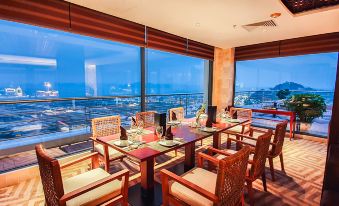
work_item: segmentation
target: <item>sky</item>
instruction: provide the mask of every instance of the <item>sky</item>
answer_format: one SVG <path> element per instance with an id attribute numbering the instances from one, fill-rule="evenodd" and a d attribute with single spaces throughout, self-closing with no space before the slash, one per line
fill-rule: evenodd
<path id="1" fill-rule="evenodd" d="M 38 90 L 45 90 L 44 82 L 51 82 L 52 89 L 60 91 L 60 97 L 85 96 L 89 86 L 93 95 L 95 89 L 97 96 L 114 95 L 140 95 L 140 48 L 136 46 L 59 31 L 18 23 L 0 20 L 0 92 L 9 87 L 14 88 L 21 87 L 26 94 L 33 95 Z M 203 92 L 204 78 L 204 64 L 205 60 L 171 53 L 147 49 L 147 93 L 152 94 L 186 93 L 193 92 Z M 55 61 L 54 66 L 45 62 Z M 89 67 L 96 72 L 88 72 Z M 85 84 L 91 80 L 91 85 Z M 90 73 L 92 77 L 85 77 Z M 38 60 L 40 64 L 36 65 Z"/>
<path id="2" fill-rule="evenodd" d="M 323 90 L 334 90 L 335 79 L 336 75 L 338 56 L 337 51 L 332 53 L 325 53 L 294 56 L 256 60 L 238 61 L 236 64 L 236 87 L 237 91 L 252 90 L 258 90 L 271 88 L 278 84 L 288 81 L 289 82 L 293 82 L 301 84 L 306 87 Z"/>
<path id="3" fill-rule="evenodd" d="M 0 20 L 0 95 L 4 93 L 4 89 L 9 87 L 14 88 L 21 87 L 26 95 L 34 95 L 37 90 L 45 90 L 44 82 L 50 82 L 53 90 L 58 90 L 61 97 L 101 96 L 124 95 L 140 95 L 140 47 L 54 30 L 18 23 Z M 280 83 L 291 81 L 310 87 L 323 90 L 333 90 L 335 78 L 338 53 L 332 53 L 317 54 L 236 62 L 236 90 L 252 90 L 269 89 Z M 150 49 L 146 49 L 147 61 L 146 90 L 147 94 L 162 94 L 204 92 L 204 68 L 206 60 Z M 91 73 L 89 68 L 93 69 Z"/>

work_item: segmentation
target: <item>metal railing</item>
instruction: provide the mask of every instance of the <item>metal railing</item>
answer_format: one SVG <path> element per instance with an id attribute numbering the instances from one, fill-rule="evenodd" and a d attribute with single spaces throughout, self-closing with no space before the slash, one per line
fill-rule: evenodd
<path id="1" fill-rule="evenodd" d="M 272 108 L 274 102 L 276 103 L 275 107 L 276 107 L 280 110 L 285 110 L 284 101 L 278 99 L 277 94 L 278 90 L 261 90 L 257 91 L 235 91 L 234 105 L 236 106 L 250 108 Z M 291 93 L 290 96 L 296 94 L 317 94 L 323 97 L 327 106 L 327 108 L 322 117 L 316 118 L 307 130 L 300 129 L 296 131 L 296 133 L 310 135 L 320 137 L 327 137 L 328 133 L 328 126 L 332 113 L 332 108 L 334 95 L 334 91 L 327 91 L 305 90 L 290 90 Z M 285 118 L 281 116 L 277 115 L 259 114 L 253 113 L 253 124 L 256 126 L 273 128 L 275 126 L 272 120 L 284 120 Z"/>
<path id="2" fill-rule="evenodd" d="M 160 113 L 165 113 L 170 109 L 176 107 L 184 107 L 185 111 L 185 115 L 186 117 L 190 117 L 194 116 L 196 112 L 204 102 L 204 94 L 202 93 L 191 93 L 189 94 L 166 94 L 158 95 L 160 94 L 154 95 L 146 95 L 146 110 L 152 110 L 156 111 Z"/>
<path id="3" fill-rule="evenodd" d="M 130 124 L 130 117 L 134 115 L 141 110 L 141 96 L 111 96 L 109 97 L 70 98 L 30 100 L 4 101 L 0 101 L 0 142 L 16 139 L 47 135 L 54 135 L 69 133 L 76 131 L 85 134 L 90 132 L 91 119 L 98 117 L 114 115 L 120 115 L 123 127 Z M 203 102 L 203 93 L 194 93 L 192 94 L 177 94 L 155 95 L 146 95 L 146 106 L 147 110 L 154 110 L 160 112 L 167 112 L 167 110 L 174 107 L 183 106 L 186 112 L 186 116 L 192 116 Z"/>
<path id="4" fill-rule="evenodd" d="M 266 104 L 272 104 L 273 101 L 279 101 L 277 94 L 280 90 L 254 90 L 252 91 L 235 91 L 234 104 L 234 105 L 238 106 L 251 105 L 262 104 L 260 105 L 266 106 Z M 333 104 L 334 91 L 327 91 L 319 90 L 321 91 L 313 90 L 290 90 L 290 94 L 289 96 L 297 94 L 302 94 L 306 93 L 311 94 L 317 94 L 322 96 L 325 100 L 326 104 L 330 105 Z"/>

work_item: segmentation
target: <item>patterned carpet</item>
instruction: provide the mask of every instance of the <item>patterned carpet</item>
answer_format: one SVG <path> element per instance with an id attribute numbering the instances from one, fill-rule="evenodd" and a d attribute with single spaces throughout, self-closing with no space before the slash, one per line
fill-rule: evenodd
<path id="1" fill-rule="evenodd" d="M 326 153 L 326 144 L 302 139 L 291 141 L 286 139 L 284 147 L 284 157 L 286 174 L 280 171 L 280 165 L 279 158 L 274 159 L 274 164 L 276 171 L 276 181 L 272 183 L 267 163 L 266 167 L 268 189 L 267 193 L 263 191 L 261 180 L 257 180 L 254 184 L 255 190 L 255 197 L 256 205 L 295 205 L 319 205 L 321 192 Z M 44 205 L 44 199 L 41 182 L 38 177 L 15 185 L 4 188 L 0 188 L 0 205 Z M 122 168 L 126 168 L 130 170 L 131 178 L 130 185 L 134 185 L 140 181 L 139 166 L 127 159 L 122 162 L 118 161 L 112 163 L 111 168 L 112 172 L 121 170 Z M 178 156 L 174 158 L 174 153 L 170 153 L 157 158 L 156 163 L 156 171 L 161 169 L 170 167 L 183 161 L 183 151 L 179 151 Z M 84 162 L 63 171 L 63 177 L 66 178 L 83 172 L 88 170 L 88 163 Z M 204 146 L 196 148 L 201 152 L 205 146 L 212 144 L 211 138 L 204 140 Z M 157 171 L 155 179 L 159 182 L 159 174 Z"/>

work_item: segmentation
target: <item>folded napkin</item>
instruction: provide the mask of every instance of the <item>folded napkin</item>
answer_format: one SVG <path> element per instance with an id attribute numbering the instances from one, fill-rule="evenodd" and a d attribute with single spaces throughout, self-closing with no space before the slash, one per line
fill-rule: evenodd
<path id="1" fill-rule="evenodd" d="M 172 111 L 172 121 L 177 121 L 177 117 L 175 112 Z"/>
<path id="2" fill-rule="evenodd" d="M 121 130 L 120 135 L 120 140 L 128 140 L 128 138 L 127 134 L 126 129 L 121 126 L 120 127 L 120 132 Z"/>
<path id="3" fill-rule="evenodd" d="M 232 116 L 232 119 L 237 119 L 238 118 L 237 111 L 235 111 Z"/>
<path id="4" fill-rule="evenodd" d="M 133 125 L 137 125 L 136 119 L 133 117 L 132 116 L 132 121 Z"/>
<path id="5" fill-rule="evenodd" d="M 165 135 L 165 139 L 168 140 L 173 140 L 174 135 L 173 134 L 171 130 L 171 126 L 167 128 Z"/>
<path id="6" fill-rule="evenodd" d="M 206 123 L 206 127 L 211 128 L 212 126 L 212 119 L 209 117 L 208 116 Z"/>

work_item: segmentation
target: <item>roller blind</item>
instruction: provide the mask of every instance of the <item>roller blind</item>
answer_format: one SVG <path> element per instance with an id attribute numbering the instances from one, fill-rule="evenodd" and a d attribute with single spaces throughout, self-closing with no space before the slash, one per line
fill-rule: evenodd
<path id="1" fill-rule="evenodd" d="M 51 0 L 0 0 L 0 18 L 13 21 L 25 23 L 57 29 L 65 30 L 69 30 L 70 23 L 69 20 L 69 3 L 61 1 Z"/>

